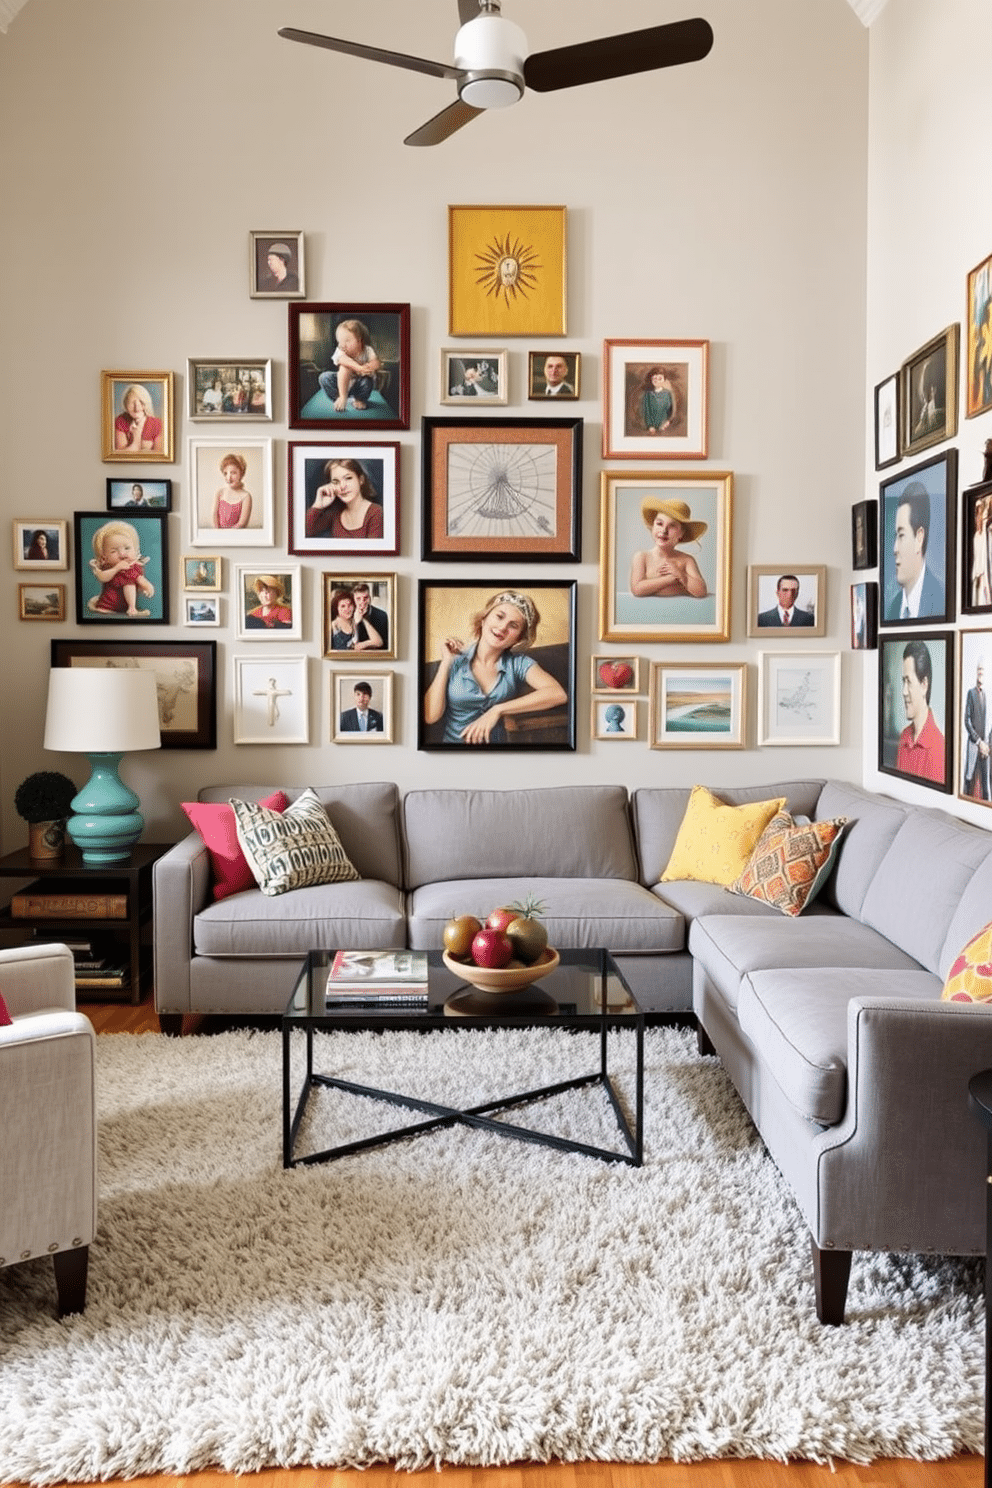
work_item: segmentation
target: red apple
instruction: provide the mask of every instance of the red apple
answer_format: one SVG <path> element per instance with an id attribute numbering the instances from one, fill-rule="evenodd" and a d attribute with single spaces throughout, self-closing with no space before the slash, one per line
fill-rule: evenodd
<path id="1" fill-rule="evenodd" d="M 599 669 L 600 680 L 604 685 L 614 688 L 625 688 L 630 684 L 633 678 L 633 670 L 628 662 L 603 662 Z"/>
<path id="2" fill-rule="evenodd" d="M 514 956 L 514 947 L 507 935 L 501 930 L 490 928 L 482 928 L 473 938 L 471 950 L 473 960 L 478 966 L 490 969 L 503 968 Z"/>
<path id="3" fill-rule="evenodd" d="M 487 918 L 485 924 L 487 928 L 505 931 L 507 927 L 520 914 L 519 910 L 507 907 L 498 907 L 491 912 Z"/>

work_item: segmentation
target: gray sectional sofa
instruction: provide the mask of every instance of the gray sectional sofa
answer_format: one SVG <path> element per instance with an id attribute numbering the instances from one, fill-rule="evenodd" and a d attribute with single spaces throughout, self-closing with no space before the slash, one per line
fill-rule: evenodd
<path id="1" fill-rule="evenodd" d="M 979 1254 L 985 1247 L 985 1134 L 967 1107 L 967 1079 L 992 1064 L 992 1006 L 940 1002 L 943 980 L 957 953 L 992 916 L 992 835 L 936 809 L 907 805 L 840 782 L 809 780 L 735 789 L 711 787 L 728 804 L 784 797 L 789 811 L 815 819 L 850 818 L 830 879 L 814 904 L 798 919 L 717 886 L 693 881 L 660 883 L 689 800 L 689 788 L 567 787 L 520 791 L 414 790 L 401 797 L 393 784 L 364 784 L 317 790 L 361 879 L 267 898 L 255 889 L 213 903 L 207 852 L 194 832 L 155 864 L 155 997 L 163 1027 L 175 1032 L 184 1013 L 281 1013 L 306 950 L 314 947 L 439 946 L 445 920 L 533 893 L 546 902 L 550 942 L 560 947 L 603 945 L 618 953 L 648 1013 L 696 1015 L 701 1052 L 718 1054 L 811 1229 L 817 1313 L 823 1322 L 842 1322 L 853 1250 Z M 230 785 L 202 791 L 200 800 L 261 799 L 274 788 Z"/>

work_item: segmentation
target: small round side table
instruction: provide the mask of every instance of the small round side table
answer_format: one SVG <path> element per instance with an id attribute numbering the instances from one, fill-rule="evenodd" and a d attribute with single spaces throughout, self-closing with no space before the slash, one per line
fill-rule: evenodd
<path id="1" fill-rule="evenodd" d="M 985 1070 L 973 1076 L 968 1085 L 970 1107 L 986 1128 L 988 1144 L 986 1202 L 986 1389 L 984 1444 L 984 1488 L 992 1488 L 992 1465 L 990 1461 L 990 1400 L 992 1396 L 992 1327 L 989 1322 L 992 1315 L 992 1251 L 989 1246 L 992 1241 L 992 1070 Z"/>

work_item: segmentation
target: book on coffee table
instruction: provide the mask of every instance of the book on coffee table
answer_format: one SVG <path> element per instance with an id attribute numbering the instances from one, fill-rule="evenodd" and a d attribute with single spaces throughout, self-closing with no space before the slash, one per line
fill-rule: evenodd
<path id="1" fill-rule="evenodd" d="M 428 969 L 426 952 L 401 949 L 389 949 L 380 951 L 339 951 L 335 953 L 328 972 L 325 995 L 326 1004 L 348 1004 L 403 1003 L 422 1006 L 428 1002 Z"/>

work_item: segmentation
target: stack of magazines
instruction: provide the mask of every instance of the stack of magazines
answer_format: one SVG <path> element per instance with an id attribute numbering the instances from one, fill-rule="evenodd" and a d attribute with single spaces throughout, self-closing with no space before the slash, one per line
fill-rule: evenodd
<path id="1" fill-rule="evenodd" d="M 426 952 L 401 949 L 335 951 L 328 971 L 325 998 L 326 1006 L 371 1006 L 394 1005 L 426 1007 L 428 1003 L 428 969 Z"/>

